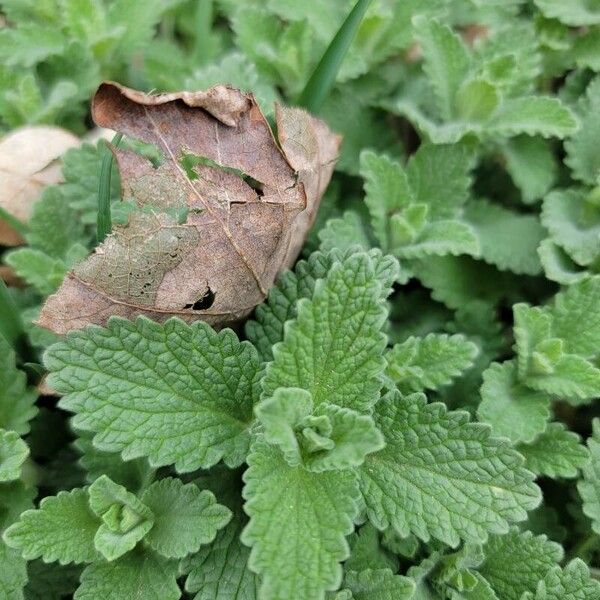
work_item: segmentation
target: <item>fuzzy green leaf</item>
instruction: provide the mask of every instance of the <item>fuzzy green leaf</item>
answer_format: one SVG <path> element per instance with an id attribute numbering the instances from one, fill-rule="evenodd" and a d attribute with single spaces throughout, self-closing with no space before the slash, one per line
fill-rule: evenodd
<path id="1" fill-rule="evenodd" d="M 58 561 L 60 564 L 93 562 L 99 556 L 94 546 L 94 538 L 100 522 L 89 507 L 87 490 L 75 489 L 69 492 L 62 491 L 56 496 L 45 497 L 41 502 L 39 509 L 26 511 L 21 515 L 20 520 L 7 529 L 3 538 L 9 546 L 19 549 L 23 556 L 28 560 L 40 557 L 46 562 Z"/>
<path id="2" fill-rule="evenodd" d="M 115 560 L 132 549 L 148 532 L 154 526 L 154 516 L 151 510 L 134 495 L 105 475 L 101 475 L 89 488 L 89 503 L 92 510 L 102 522 L 95 535 L 94 542 L 96 549 L 109 561 Z"/>
<path id="3" fill-rule="evenodd" d="M 575 433 L 566 430 L 562 423 L 550 423 L 544 432 L 540 433 L 538 437 L 529 444 L 520 444 L 517 448 L 525 458 L 527 468 L 538 475 L 543 475 L 554 478 L 571 478 L 576 477 L 579 471 L 588 460 L 588 452 L 580 443 L 580 437 Z"/>
<path id="4" fill-rule="evenodd" d="M 428 76 L 436 97 L 438 111 L 442 119 L 448 119 L 455 115 L 455 103 L 456 95 L 463 81 L 467 78 L 471 65 L 471 60 L 467 49 L 461 38 L 448 27 L 435 20 L 418 17 L 414 22 L 416 38 L 422 49 L 424 62 L 423 69 Z"/>
<path id="5" fill-rule="evenodd" d="M 153 466 L 172 464 L 181 472 L 209 467 L 222 459 L 233 467 L 243 461 L 249 446 L 249 426 L 252 420 L 252 405 L 258 395 L 259 359 L 253 347 L 245 341 L 241 343 L 230 329 L 217 333 L 201 321 L 188 325 L 175 318 L 161 325 L 141 317 L 134 322 L 112 317 L 105 328 L 93 327 L 72 333 L 47 351 L 44 361 L 51 372 L 49 384 L 64 395 L 60 406 L 75 413 L 74 425 L 81 429 L 95 432 L 94 443 L 99 449 L 109 452 L 121 452 L 125 460 L 146 455 Z"/>
<path id="6" fill-rule="evenodd" d="M 4 482 L 16 480 L 20 477 L 22 466 L 29 455 L 29 449 L 27 445 L 16 432 L 0 429 L 0 482 Z"/>
<path id="7" fill-rule="evenodd" d="M 302 298 L 312 298 L 316 281 L 325 278 L 333 263 L 344 261 L 356 248 L 344 252 L 336 249 L 326 252 L 313 252 L 308 259 L 299 261 L 296 265 L 294 271 L 285 271 L 280 277 L 276 286 L 271 289 L 266 302 L 258 306 L 255 313 L 255 321 L 248 321 L 246 325 L 246 333 L 251 342 L 256 346 L 262 358 L 266 361 L 272 360 L 272 346 L 283 340 L 285 322 L 297 317 L 297 301 Z M 380 249 L 373 249 L 368 253 L 374 264 L 375 270 L 383 285 L 382 293 L 385 298 L 391 293 L 391 286 L 399 277 L 398 262 L 391 256 L 382 255 Z"/>
<path id="8" fill-rule="evenodd" d="M 410 578 L 399 575 L 395 575 L 391 570 L 386 568 L 373 570 L 369 569 L 358 572 L 356 571 L 349 571 L 346 575 L 344 581 L 344 587 L 351 591 L 353 600 L 411 600 L 415 591 L 415 584 Z"/>
<path id="9" fill-rule="evenodd" d="M 19 435 L 23 435 L 29 432 L 29 421 L 38 413 L 35 404 L 37 394 L 35 390 L 27 387 L 26 374 L 16 368 L 16 355 L 9 343 L 0 334 L 0 428 L 16 431 Z"/>
<path id="10" fill-rule="evenodd" d="M 487 262 L 496 266 L 502 270 L 508 270 L 518 274 L 536 275 L 541 273 L 541 264 L 536 251 L 539 244 L 546 235 L 537 217 L 530 215 L 521 214 L 484 200 L 474 200 L 467 204 L 465 211 L 465 219 L 476 230 L 479 240 L 481 257 Z"/>
<path id="11" fill-rule="evenodd" d="M 491 585 L 498 596 L 503 600 L 521 600 L 522 593 L 535 590 L 537 583 L 563 558 L 563 552 L 560 545 L 547 539 L 545 535 L 535 536 L 530 532 L 520 532 L 513 529 L 508 534 L 501 536 L 492 536 L 484 548 L 485 560 L 478 570 Z"/>
<path id="12" fill-rule="evenodd" d="M 358 489 L 355 476 L 349 471 L 325 471 L 321 473 L 310 472 L 300 467 L 292 468 L 286 462 L 278 449 L 259 439 L 254 445 L 248 459 L 249 468 L 245 475 L 244 497 L 246 501 L 245 510 L 251 519 L 242 535 L 242 542 L 253 547 L 248 561 L 250 568 L 262 576 L 259 598 L 266 600 L 287 600 L 291 598 L 308 598 L 323 599 L 325 590 L 335 590 L 340 584 L 343 576 L 339 562 L 349 557 L 349 549 L 345 538 L 353 529 L 353 521 L 358 511 Z"/>
<path id="13" fill-rule="evenodd" d="M 432 334 L 422 338 L 410 337 L 405 341 L 396 345 L 386 354 L 387 366 L 386 373 L 402 392 L 413 392 L 428 389 L 435 390 L 449 383 L 473 365 L 474 360 L 478 353 L 478 347 L 462 335 Z"/>
<path id="14" fill-rule="evenodd" d="M 568 25 L 575 26 L 579 26 L 600 24 L 600 6 L 596 0 L 569 0 L 568 4 L 561 0 L 535 0 L 535 3 L 545 16 L 556 19 Z"/>
<path id="15" fill-rule="evenodd" d="M 189 483 L 184 485 L 181 480 L 173 478 L 165 478 L 150 485 L 141 496 L 141 500 L 150 510 L 154 517 L 154 524 L 146 536 L 145 541 L 153 550 L 168 558 L 182 558 L 191 553 L 199 550 L 200 546 L 212 542 L 218 531 L 230 521 L 232 514 L 229 509 L 217 503 L 213 494 L 206 490 L 200 491 L 196 485 Z"/>
<path id="16" fill-rule="evenodd" d="M 596 533 L 600 534 L 600 419 L 594 419 L 593 424 L 593 433 L 587 442 L 590 454 L 590 458 L 587 464 L 584 465 L 582 470 L 583 476 L 578 485 L 578 490 L 583 502 L 583 511 L 592 521 L 592 528 Z"/>
<path id="17" fill-rule="evenodd" d="M 586 564 L 581 559 L 577 558 L 567 564 L 564 568 L 556 567 L 550 570 L 538 584 L 535 595 L 531 593 L 523 596 L 522 600 L 595 600 L 600 597 L 600 582 L 592 577 Z"/>
<path id="18" fill-rule="evenodd" d="M 363 412 L 370 409 L 379 396 L 385 364 L 382 355 L 387 340 L 381 330 L 386 318 L 386 310 L 382 298 L 383 281 L 375 269 L 374 261 L 366 253 L 353 254 L 341 263 L 335 263 L 328 272 L 327 277 L 316 284 L 312 300 L 299 299 L 296 320 L 286 324 L 284 340 L 273 348 L 274 361 L 268 365 L 262 382 L 264 393 L 269 397 L 278 387 L 297 387 L 310 391 L 315 408 L 325 402 Z M 302 355 L 302 362 L 296 359 Z"/>
<path id="19" fill-rule="evenodd" d="M 526 511 L 536 507 L 540 500 L 540 493 L 529 472 L 522 468 L 522 457 L 511 449 L 506 440 L 491 437 L 487 426 L 470 422 L 466 412 L 448 412 L 442 403 L 426 405 L 425 397 L 419 394 L 403 397 L 398 394 L 389 394 L 376 405 L 375 422 L 385 436 L 386 448 L 368 457 L 360 470 L 361 487 L 370 519 L 381 531 L 392 525 L 402 537 L 412 533 L 426 541 L 433 537 L 455 547 L 461 539 L 482 543 L 489 533 L 507 532 L 509 521 L 519 521 L 526 518 Z"/>
<path id="20" fill-rule="evenodd" d="M 318 472 L 329 470 L 339 470 L 358 466 L 363 463 L 366 455 L 381 449 L 384 445 L 384 440 L 370 416 L 362 415 L 352 410 L 323 402 L 314 411 L 311 393 L 298 388 L 278 388 L 272 396 L 263 400 L 255 409 L 264 429 L 265 439 L 280 448 L 287 463 L 294 468 L 302 464 L 307 470 Z"/>
<path id="21" fill-rule="evenodd" d="M 138 598 L 145 600 L 178 600 L 182 594 L 176 581 L 177 573 L 177 563 L 169 562 L 153 554 L 136 549 L 115 562 L 97 562 L 85 568 L 81 576 L 81 584 L 74 596 L 74 600 L 120 600 Z"/>
<path id="22" fill-rule="evenodd" d="M 512 442 L 531 442 L 546 429 L 547 422 L 550 417 L 550 399 L 547 394 L 528 388 L 518 381 L 516 364 L 512 361 L 508 361 L 501 364 L 493 362 L 483 374 L 483 384 L 481 388 L 481 394 L 482 400 L 477 411 L 478 419 L 491 425 L 496 435 L 508 437 Z"/>

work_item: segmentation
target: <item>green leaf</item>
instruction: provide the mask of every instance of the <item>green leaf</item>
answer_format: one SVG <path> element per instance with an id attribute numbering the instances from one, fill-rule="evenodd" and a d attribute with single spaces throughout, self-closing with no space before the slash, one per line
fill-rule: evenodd
<path id="1" fill-rule="evenodd" d="M 583 477 L 579 482 L 577 487 L 580 495 L 583 501 L 583 513 L 592 520 L 592 528 L 596 533 L 600 534 L 600 419 L 594 419 L 593 424 L 593 433 L 587 442 L 590 454 L 590 459 L 582 468 Z"/>
<path id="2" fill-rule="evenodd" d="M 0 596 L 5 600 L 23 600 L 23 589 L 26 584 L 28 579 L 27 574 L 26 562 L 22 559 L 17 552 L 0 542 Z"/>
<path id="3" fill-rule="evenodd" d="M 442 403 L 426 404 L 425 396 L 418 394 L 404 397 L 396 393 L 385 396 L 375 407 L 375 422 L 386 438 L 386 448 L 368 457 L 360 470 L 360 482 L 369 518 L 381 531 L 392 525 L 402 537 L 412 533 L 425 541 L 433 537 L 455 547 L 461 540 L 477 542 L 485 541 L 489 533 L 502 533 L 508 531 L 508 522 L 526 519 L 526 510 L 532 510 L 540 501 L 540 493 L 529 472 L 522 468 L 523 458 L 510 448 L 506 440 L 491 437 L 489 427 L 480 424 L 470 423 L 468 413 L 458 411 L 448 412 Z"/>
<path id="4" fill-rule="evenodd" d="M 384 445 L 384 440 L 371 418 L 349 409 L 326 403 L 321 404 L 314 410 L 311 394 L 305 390 L 297 388 L 278 388 L 272 396 L 260 401 L 255 410 L 257 415 L 264 428 L 265 441 L 280 447 L 286 461 L 291 467 L 304 466 L 307 470 L 317 472 L 329 470 L 339 470 L 358 466 L 363 463 L 366 455 L 381 449 Z"/>
<path id="5" fill-rule="evenodd" d="M 291 598 L 323 598 L 323 591 L 337 589 L 343 576 L 339 562 L 348 558 L 349 550 L 345 538 L 353 529 L 353 523 L 358 511 L 358 489 L 355 476 L 349 471 L 327 471 L 320 473 L 309 472 L 300 467 L 292 468 L 285 461 L 279 450 L 258 438 L 248 458 L 249 468 L 244 476 L 245 483 L 244 494 L 246 501 L 245 510 L 251 519 L 242 535 L 242 542 L 252 547 L 249 562 L 250 568 L 262 576 L 259 598 L 266 600 L 287 600 Z"/>
<path id="6" fill-rule="evenodd" d="M 74 600 L 118 600 L 138 598 L 145 600 L 178 600 L 182 594 L 176 581 L 177 573 L 177 563 L 168 561 L 153 554 L 141 551 L 136 549 L 115 562 L 97 562 L 85 568 L 81 576 L 81 584 L 74 596 Z"/>
<path id="7" fill-rule="evenodd" d="M 398 562 L 397 558 L 383 547 L 382 539 L 380 540 L 380 533 L 374 526 L 367 522 L 355 533 L 350 536 L 349 541 L 351 552 L 350 556 L 344 564 L 345 571 L 362 571 L 368 569 L 390 569 L 396 573 L 398 569 Z"/>
<path id="8" fill-rule="evenodd" d="M 88 433 L 83 437 L 78 438 L 73 445 L 82 455 L 78 463 L 86 470 L 86 482 L 91 483 L 104 474 L 117 483 L 133 491 L 144 489 L 154 476 L 154 471 L 145 459 L 139 459 L 123 462 L 119 454 L 103 452 L 94 447 L 91 437 Z"/>
<path id="9" fill-rule="evenodd" d="M 121 452 L 125 460 L 146 455 L 153 466 L 174 464 L 181 473 L 211 466 L 222 459 L 231 467 L 243 462 L 249 446 L 249 426 L 252 421 L 252 405 L 258 396 L 258 375 L 260 363 L 254 348 L 247 342 L 240 342 L 230 329 L 217 333 L 201 320 L 188 326 L 178 319 L 172 319 L 161 325 L 141 317 L 134 322 L 112 317 L 105 328 L 93 327 L 68 334 L 63 341 L 51 347 L 45 355 L 45 363 L 50 371 L 49 385 L 64 395 L 60 406 L 75 413 L 74 425 L 80 429 L 97 432 L 93 444 L 106 452 Z"/>
<path id="10" fill-rule="evenodd" d="M 470 79 L 463 82 L 457 92 L 456 97 L 457 113 L 461 120 L 476 122 L 484 122 L 494 113 L 500 102 L 500 98 L 499 93 L 495 85 L 484 79 Z"/>
<path id="11" fill-rule="evenodd" d="M 39 509 L 25 511 L 16 523 L 7 529 L 4 535 L 4 540 L 9 546 L 19 549 L 25 559 L 30 560 L 40 557 L 46 562 L 60 562 L 60 564 L 93 562 L 99 557 L 94 545 L 94 537 L 100 523 L 88 506 L 88 495 L 86 490 L 77 488 L 68 492 L 62 491 L 56 496 L 48 496 L 41 501 Z"/>
<path id="12" fill-rule="evenodd" d="M 509 137 L 524 133 L 530 135 L 540 135 L 544 137 L 554 137 L 563 138 L 575 132 L 578 126 L 578 122 L 571 110 L 554 97 L 536 96 L 522 96 L 524 97 L 505 99 L 487 125 L 487 130 L 494 134 Z"/>
<path id="13" fill-rule="evenodd" d="M 55 292 L 58 288 L 68 270 L 68 266 L 62 260 L 53 258 L 41 251 L 30 248 L 22 248 L 11 252 L 6 255 L 5 260 L 6 264 L 13 268 L 16 274 L 27 283 L 35 288 L 41 296 L 47 296 Z"/>
<path id="14" fill-rule="evenodd" d="M 394 345 L 392 349 L 386 354 L 387 366 L 386 373 L 394 382 L 400 391 L 408 393 L 428 389 L 435 390 L 450 383 L 454 379 L 459 376 L 472 365 L 478 353 L 477 346 L 460 334 L 452 335 L 432 333 L 423 338 L 411 337 L 399 344 Z"/>
<path id="15" fill-rule="evenodd" d="M 517 445 L 517 449 L 525 458 L 526 467 L 537 475 L 541 475 L 556 478 L 572 478 L 577 476 L 579 471 L 587 461 L 589 455 L 585 448 L 580 443 L 580 437 L 575 433 L 567 430 L 562 423 L 550 423 L 544 432 L 540 433 L 538 437 L 530 443 Z"/>
<path id="16" fill-rule="evenodd" d="M 352 593 L 353 600 L 408 600 L 412 598 L 415 591 L 415 584 L 410 578 L 399 575 L 395 575 L 390 569 L 378 569 L 376 570 L 368 569 L 360 572 L 354 571 L 349 571 L 346 575 L 344 581 L 344 587 L 349 589 Z"/>
<path id="17" fill-rule="evenodd" d="M 47 564 L 40 560 L 27 563 L 27 575 L 29 580 L 25 589 L 25 600 L 64 600 L 65 597 L 72 597 L 79 584 L 79 579 L 82 569 L 80 565 L 69 565 L 63 566 L 52 563 Z"/>
<path id="18" fill-rule="evenodd" d="M 374 233 L 383 249 L 389 250 L 391 243 L 389 228 L 389 217 L 396 212 L 400 211 L 415 201 L 406 173 L 400 164 L 383 155 L 378 155 L 367 149 L 360 155 L 360 173 L 365 181 L 365 203 L 369 210 Z"/>
<path id="19" fill-rule="evenodd" d="M 353 254 L 343 262 L 333 264 L 326 278 L 316 283 L 312 300 L 300 299 L 297 304 L 297 318 L 285 326 L 284 341 L 273 347 L 274 361 L 268 365 L 262 382 L 264 393 L 269 397 L 278 387 L 299 387 L 311 392 L 315 408 L 324 402 L 363 412 L 369 410 L 379 397 L 385 365 L 382 355 L 387 340 L 381 330 L 386 318 L 386 310 L 382 298 L 383 281 L 376 271 L 374 262 L 366 253 Z M 304 360 L 296 361 L 301 354 Z"/>
<path id="20" fill-rule="evenodd" d="M 478 570 L 491 585 L 498 596 L 503 600 L 521 600 L 522 593 L 535 590 L 537 583 L 563 558 L 563 552 L 560 545 L 547 539 L 545 535 L 535 536 L 530 532 L 523 532 L 513 529 L 508 534 L 501 536 L 492 536 L 484 548 L 485 560 Z"/>
<path id="21" fill-rule="evenodd" d="M 57 28 L 34 23 L 24 23 L 15 28 L 4 27 L 0 34 L 0 58 L 3 65 L 17 67 L 31 67 L 54 55 L 60 54 L 65 50 L 66 40 L 61 31 Z"/>
<path id="22" fill-rule="evenodd" d="M 94 538 L 94 544 L 97 550 L 109 561 L 113 561 L 132 549 L 148 532 L 154 526 L 154 516 L 151 510 L 133 494 L 129 492 L 122 486 L 113 482 L 107 475 L 101 475 L 89 488 L 89 503 L 92 510 L 102 522 L 97 531 Z"/>
<path id="23" fill-rule="evenodd" d="M 358 213 L 350 210 L 345 212 L 342 217 L 329 219 L 324 227 L 318 231 L 318 236 L 320 243 L 320 249 L 323 251 L 330 251 L 334 249 L 348 250 L 358 245 L 361 249 L 366 250 L 370 249 L 371 245 L 369 234 L 368 226 Z"/>
<path id="24" fill-rule="evenodd" d="M 593 277 L 587 280 L 568 287 L 554 297 L 552 312 L 553 319 L 552 330 L 554 335 L 564 340 L 566 352 L 573 353 L 586 357 L 593 357 L 600 354 L 597 340 L 600 339 L 600 277 Z"/>
<path id="25" fill-rule="evenodd" d="M 502 147 L 503 153 L 506 160 L 506 168 L 516 186 L 521 190 L 523 203 L 530 204 L 540 199 L 550 190 L 556 179 L 558 168 L 558 164 L 548 141 L 541 138 L 524 135 L 507 140 Z"/>
<path id="26" fill-rule="evenodd" d="M 545 431 L 547 422 L 550 417 L 550 399 L 547 394 L 528 388 L 518 381 L 516 364 L 512 361 L 507 361 L 501 364 L 493 362 L 483 374 L 483 384 L 481 388 L 481 395 L 482 399 L 477 412 L 478 419 L 491 425 L 496 435 L 508 437 L 513 443 L 520 442 L 532 442 L 537 436 Z M 532 467 L 527 463 L 528 468 Z"/>
<path id="27" fill-rule="evenodd" d="M 567 3 L 557 0 L 534 0 L 536 5 L 545 16 L 549 18 L 554 18 L 568 25 L 575 26 L 579 26 L 600 24 L 600 7 L 596 0 L 571 0 Z"/>
<path id="28" fill-rule="evenodd" d="M 182 558 L 193 552 L 197 552 L 201 546 L 213 541 L 219 529 L 221 529 L 230 521 L 232 514 L 229 509 L 217 503 L 213 494 L 206 490 L 201 491 L 192 482 L 184 485 L 181 480 L 173 478 L 165 478 L 150 485 L 141 496 L 141 500 L 150 510 L 154 517 L 154 525 L 145 538 L 145 542 L 158 553 L 168 558 Z"/>
<path id="29" fill-rule="evenodd" d="M 473 200 L 466 205 L 465 212 L 465 219 L 475 230 L 478 236 L 481 256 L 485 261 L 503 270 L 508 270 L 518 274 L 536 275 L 541 273 L 542 267 L 536 251 L 539 244 L 546 235 L 544 230 L 537 217 L 530 215 L 521 214 L 484 200 Z"/>
<path id="30" fill-rule="evenodd" d="M 212 543 L 201 547 L 199 552 L 191 556 L 182 563 L 183 570 L 189 573 L 185 585 L 186 591 L 195 595 L 193 600 L 257 600 L 259 583 L 257 576 L 248 569 L 249 548 L 241 543 L 240 535 L 247 520 L 242 508 L 242 501 L 239 494 L 237 477 L 233 480 L 236 485 L 222 494 L 217 493 L 218 500 L 228 506 L 233 511 L 233 517 L 226 527 L 220 530 Z"/>
<path id="31" fill-rule="evenodd" d="M 27 387 L 26 374 L 16 368 L 16 357 L 15 353 L 7 341 L 0 334 L 0 428 L 14 431 L 21 435 L 29 432 L 29 421 L 38 413 L 35 404 L 37 394 L 35 390 Z"/>
<path id="32" fill-rule="evenodd" d="M 29 227 L 26 237 L 27 242 L 32 248 L 42 251 L 50 257 L 57 259 L 64 259 L 73 245 L 77 243 L 87 245 L 88 239 L 84 231 L 84 227 L 77 212 L 70 207 L 64 195 L 64 186 L 52 186 L 44 189 L 41 199 L 34 205 L 33 213 L 28 223 Z"/>
<path id="33" fill-rule="evenodd" d="M 543 580 L 539 582 L 535 594 L 525 595 L 522 600 L 561 600 L 565 599 L 582 600 L 594 600 L 600 596 L 600 582 L 593 579 L 587 566 L 581 559 L 577 558 L 567 564 L 564 568 L 556 567 L 548 571 Z"/>
<path id="34" fill-rule="evenodd" d="M 600 108 L 600 78 L 595 78 L 588 86 L 585 94 L 579 100 L 576 106 L 581 123 L 580 127 L 565 143 L 566 156 L 565 162 L 571 169 L 574 178 L 590 185 L 596 185 L 600 174 L 600 160 L 594 150 L 595 146 L 594 142 L 600 133 L 600 119 L 598 115 Z"/>
<path id="35" fill-rule="evenodd" d="M 467 49 L 460 37 L 447 26 L 437 21 L 423 17 L 414 18 L 414 24 L 417 42 L 420 44 L 424 61 L 423 70 L 427 75 L 435 93 L 437 104 L 437 109 L 442 119 L 447 120 L 454 116 L 456 111 L 456 95 L 463 81 L 467 78 L 471 65 L 471 60 Z"/>
<path id="36" fill-rule="evenodd" d="M 0 482 L 5 482 L 19 479 L 23 464 L 29 455 L 29 449 L 27 445 L 15 431 L 7 431 L 0 428 Z"/>
<path id="37" fill-rule="evenodd" d="M 426 203 L 429 208 L 429 215 L 436 219 L 446 219 L 456 217 L 460 208 L 469 198 L 472 181 L 470 173 L 474 165 L 474 153 L 470 151 L 466 145 L 459 144 L 451 145 L 440 145 L 423 143 L 411 157 L 406 168 L 409 183 L 416 202 Z"/>
<path id="38" fill-rule="evenodd" d="M 264 361 L 272 361 L 272 346 L 283 340 L 285 322 L 297 317 L 297 300 L 304 298 L 312 298 L 316 281 L 325 278 L 329 270 L 334 263 L 343 261 L 357 249 L 353 248 L 345 252 L 334 248 L 328 252 L 313 252 L 308 259 L 297 262 L 294 271 L 285 271 L 280 277 L 276 286 L 271 289 L 265 303 L 258 306 L 255 313 L 255 321 L 248 321 L 246 325 L 246 335 L 257 348 Z M 386 297 L 391 293 L 391 286 L 399 277 L 398 263 L 393 257 L 384 255 L 376 248 L 367 253 L 374 262 L 375 269 L 383 284 L 382 294 Z"/>
<path id="39" fill-rule="evenodd" d="M 544 198 L 541 216 L 543 224 L 549 232 L 553 242 L 562 248 L 574 262 L 583 266 L 588 266 L 595 262 L 600 255 L 600 211 L 593 202 L 591 195 L 582 190 L 572 189 L 565 190 L 554 190 Z"/>

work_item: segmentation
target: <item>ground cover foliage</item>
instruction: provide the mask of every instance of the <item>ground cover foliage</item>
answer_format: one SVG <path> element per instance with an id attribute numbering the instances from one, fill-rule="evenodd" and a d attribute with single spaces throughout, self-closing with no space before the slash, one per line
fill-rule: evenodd
<path id="1" fill-rule="evenodd" d="M 178 600 L 600 600 L 600 16 L 600 4 L 587 0 L 372 0 L 331 91 L 315 118 L 274 106 L 294 106 L 328 44 L 355 3 L 350 0 L 163 1 L 3 0 L 0 49 L 0 168 L 7 193 L 0 193 L 2 272 L 0 338 L 0 596 L 9 600 Z M 86 137 L 94 125 L 89 103 L 103 79 L 148 92 L 206 89 L 220 83 L 234 87 L 227 112 L 212 96 L 201 105 L 214 120 L 197 125 L 199 140 L 220 127 L 248 127 L 248 139 L 226 157 L 186 147 L 177 115 L 162 123 L 164 136 L 178 144 L 175 156 L 145 134 L 147 121 L 110 121 L 125 137 L 114 145 L 119 160 L 110 165 L 106 143 L 63 136 L 61 144 L 38 141 L 29 160 L 11 136 L 19 127 L 49 125 Z M 190 252 L 214 247 L 203 218 L 169 176 L 175 169 L 200 196 L 213 186 L 228 193 L 226 207 L 250 200 L 272 209 L 284 188 L 297 212 L 240 219 L 238 239 L 260 223 L 283 222 L 286 233 L 308 205 L 319 212 L 294 229 L 292 246 L 269 268 L 290 267 L 263 277 L 250 300 L 229 268 L 203 275 Z M 74 300 L 60 291 L 85 273 L 95 293 L 109 297 L 102 316 L 84 314 L 88 296 Z M 96 227 L 100 187 L 111 200 L 113 233 L 98 246 Z M 224 296 L 217 284 L 223 280 L 236 310 L 210 311 Z M 254 171 L 253 153 L 265 150 L 269 168 Z M 18 168 L 36 155 L 40 164 L 35 174 Z M 123 89 L 105 84 L 102 106 Z M 152 296 L 131 310 L 131 293 Z M 270 253 L 271 229 L 261 239 L 261 253 Z M 110 276 L 126 278 L 116 295 Z M 196 268 L 173 275 L 186 260 Z M 19 213 L 26 189 L 30 208 Z M 245 106 L 235 113 L 232 98 Z M 134 187 L 145 176 L 151 185 Z"/>

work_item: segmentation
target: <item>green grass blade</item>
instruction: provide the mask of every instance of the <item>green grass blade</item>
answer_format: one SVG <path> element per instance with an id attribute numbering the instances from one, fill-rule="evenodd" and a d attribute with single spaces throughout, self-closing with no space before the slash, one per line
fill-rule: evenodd
<path id="1" fill-rule="evenodd" d="M 297 104 L 316 114 L 320 109 L 332 88 L 346 53 L 357 31 L 371 0 L 358 0 L 356 4 L 343 23 L 325 52 L 316 68 L 298 99 Z"/>
<path id="2" fill-rule="evenodd" d="M 112 168 L 114 157 L 112 153 L 107 148 L 102 162 L 99 187 L 98 198 L 97 231 L 97 242 L 101 243 L 112 230 L 111 207 L 110 191 L 111 185 Z M 122 134 L 116 134 L 111 142 L 113 146 L 118 146 L 122 138 Z"/>

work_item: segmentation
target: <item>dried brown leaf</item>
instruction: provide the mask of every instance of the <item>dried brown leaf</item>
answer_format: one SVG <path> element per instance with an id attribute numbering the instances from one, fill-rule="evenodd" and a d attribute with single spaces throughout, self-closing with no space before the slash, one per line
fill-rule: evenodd
<path id="1" fill-rule="evenodd" d="M 253 96 L 221 84 L 201 92 L 184 92 L 152 96 L 110 82 L 102 84 L 93 100 L 92 111 L 96 124 L 157 147 L 165 158 L 158 168 L 139 154 L 123 149 L 114 150 L 121 175 L 123 200 L 133 200 L 141 211 L 133 213 L 127 226 L 117 228 L 94 253 L 67 276 L 60 289 L 46 301 L 38 323 L 60 334 L 92 323 L 103 324 L 111 314 L 130 318 L 143 314 L 160 321 L 176 314 L 187 321 L 202 319 L 218 328 L 244 318 L 264 299 L 279 272 L 293 264 L 316 215 L 320 199 L 330 179 L 338 153 L 340 137 L 332 133 L 323 122 L 300 110 L 278 106 L 276 113 L 279 147 Z M 200 157 L 191 174 L 181 161 L 186 154 Z M 185 221 L 180 224 L 173 214 L 187 210 Z"/>
<path id="2" fill-rule="evenodd" d="M 61 170 L 58 161 L 59 157 L 70 148 L 77 146 L 79 142 L 78 138 L 66 130 L 52 126 L 26 126 L 13 131 L 0 140 L 0 206 L 22 222 L 26 222 L 31 215 L 35 203 L 39 198 L 43 187 L 61 182 Z M 0 245 L 11 246 L 23 243 L 19 234 L 0 218 Z"/>

